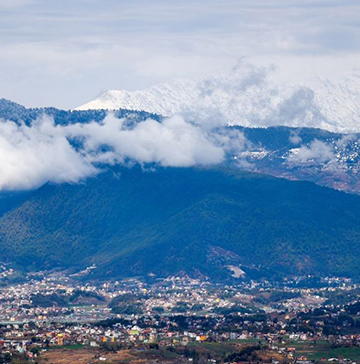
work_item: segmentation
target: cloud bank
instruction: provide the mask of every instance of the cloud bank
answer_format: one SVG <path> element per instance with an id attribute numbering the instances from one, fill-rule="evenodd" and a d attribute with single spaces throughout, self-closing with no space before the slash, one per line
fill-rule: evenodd
<path id="1" fill-rule="evenodd" d="M 98 157 L 103 162 L 106 158 L 108 163 L 124 163 L 128 158 L 143 163 L 156 163 L 162 166 L 185 167 L 200 164 L 204 165 L 220 163 L 224 158 L 225 152 L 221 146 L 216 146 L 214 140 L 199 127 L 189 123 L 179 116 L 168 118 L 161 123 L 151 119 L 139 123 L 131 128 L 127 127 L 124 119 L 118 119 L 110 115 L 101 123 L 77 124 L 64 128 L 65 133 L 74 138 L 84 139 L 84 145 L 86 152 L 95 155 L 94 162 Z M 102 146 L 110 147 L 111 151 L 98 155 Z"/>
<path id="2" fill-rule="evenodd" d="M 107 166 L 122 165 L 130 167 L 137 163 L 147 168 L 156 166 L 167 167 L 187 167 L 203 165 L 216 165 L 232 159 L 239 169 L 256 170 L 256 162 L 268 154 L 271 150 L 265 150 L 261 143 L 248 140 L 238 128 L 223 127 L 221 117 L 216 124 L 216 117 L 204 124 L 192 122 L 180 115 L 165 118 L 160 122 L 152 119 L 136 122 L 132 119 L 120 119 L 110 112 L 103 120 L 63 125 L 55 124 L 53 119 L 45 114 L 30 125 L 31 126 L 7 120 L 0 120 L 0 191 L 11 190 L 24 190 L 35 189 L 48 182 L 57 183 L 78 183 L 107 169 Z M 350 134 L 337 139 L 303 141 L 298 131 L 291 131 L 288 138 L 293 147 L 284 154 L 283 162 L 285 170 L 289 168 L 320 166 L 336 172 L 341 168 L 343 158 L 354 159 L 353 154 L 348 155 L 345 151 L 349 144 L 357 143 L 358 135 Z"/>
<path id="3" fill-rule="evenodd" d="M 60 183 L 64 182 L 75 183 L 87 177 L 95 175 L 101 171 L 102 165 L 127 164 L 133 162 L 144 164 L 154 163 L 160 166 L 183 167 L 217 164 L 223 161 L 227 153 L 235 149 L 240 151 L 245 145 L 245 138 L 242 133 L 234 131 L 228 134 L 208 130 L 186 121 L 180 116 L 171 117 L 159 122 L 151 119 L 131 125 L 124 119 L 118 119 L 110 113 L 102 122 L 92 122 L 85 124 L 73 124 L 65 126 L 55 125 L 53 120 L 45 115 L 30 126 L 19 125 L 11 121 L 0 121 L 0 190 L 17 190 L 37 188 L 47 182 Z"/>

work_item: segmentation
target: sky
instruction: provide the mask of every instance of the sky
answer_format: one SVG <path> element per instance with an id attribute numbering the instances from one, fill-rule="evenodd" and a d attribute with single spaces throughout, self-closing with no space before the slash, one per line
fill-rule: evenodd
<path id="1" fill-rule="evenodd" d="M 138 90 L 175 79 L 189 78 L 195 79 L 231 68 L 243 57 L 257 65 L 274 65 L 279 79 L 289 82 L 297 82 L 318 76 L 341 77 L 344 73 L 360 69 L 360 0 L 184 0 L 180 1 L 148 0 L 0 0 L 0 96 L 20 103 L 26 106 L 53 106 L 67 109 L 79 106 L 95 98 L 108 89 Z"/>
<path id="2" fill-rule="evenodd" d="M 216 127 L 228 124 L 230 115 L 221 112 L 220 104 L 243 120 L 242 124 L 269 126 L 269 122 L 282 125 L 311 126 L 335 125 L 334 119 L 346 120 L 348 108 L 358 129 L 358 99 L 353 88 L 341 83 L 329 88 L 339 95 L 346 89 L 345 98 L 333 98 L 331 93 L 316 94 L 304 84 L 315 77 L 343 80 L 345 75 L 360 72 L 360 0 L 184 0 L 175 2 L 166 0 L 0 0 L 0 96 L 30 107 L 53 106 L 66 109 L 73 109 L 95 98 L 108 89 L 133 91 L 176 80 L 190 80 L 201 86 L 200 95 L 208 103 L 202 108 L 191 107 L 190 114 L 174 115 L 161 121 L 147 120 L 128 128 L 124 120 L 116 119 L 110 112 L 103 122 L 57 126 L 50 117 L 43 115 L 30 126 L 0 119 L 0 190 L 36 189 L 48 181 L 56 183 L 68 182 L 75 183 L 100 173 L 99 165 L 127 164 L 133 162 L 179 167 L 219 164 L 229 155 L 233 155 L 252 147 L 241 132 L 221 131 Z M 317 141 L 304 146 L 300 139 L 298 153 L 290 158 L 292 163 L 303 163 L 312 158 L 324 162 L 334 159 L 334 147 Z M 290 88 L 273 87 L 272 77 Z M 73 140 L 82 141 L 82 148 L 74 149 Z M 317 102 L 325 105 L 326 116 L 317 106 Z"/>

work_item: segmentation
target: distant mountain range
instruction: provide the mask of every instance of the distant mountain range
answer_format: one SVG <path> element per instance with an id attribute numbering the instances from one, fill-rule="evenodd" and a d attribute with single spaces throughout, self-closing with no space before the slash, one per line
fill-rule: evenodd
<path id="1" fill-rule="evenodd" d="M 226 163 L 237 166 L 243 170 L 271 175 L 292 180 L 301 180 L 314 182 L 320 185 L 355 193 L 360 193 L 360 134 L 346 135 L 313 128 L 292 128 L 281 126 L 264 128 L 228 127 L 220 127 L 226 130 L 238 130 L 244 134 L 246 142 L 245 150 L 233 151 L 228 154 Z M 78 123 L 86 123 L 94 120 L 100 122 L 105 118 L 107 112 L 103 110 L 67 111 L 51 108 L 28 109 L 16 103 L 2 99 L 0 103 L 0 118 L 30 124 L 40 116 L 46 114 L 54 118 L 56 124 L 64 125 Z M 163 119 L 160 115 L 130 110 L 121 109 L 114 112 L 118 118 L 125 118 L 135 123 L 151 118 L 157 120 Z"/>
<path id="2" fill-rule="evenodd" d="M 79 184 L 46 184 L 33 192 L 0 192 L 0 261 L 8 262 L 26 270 L 62 268 L 75 272 L 93 264 L 98 267 L 91 272 L 91 278 L 116 278 L 154 274 L 159 277 L 175 274 L 189 274 L 193 276 L 230 281 L 234 280 L 232 267 L 241 267 L 247 277 L 267 277 L 278 278 L 293 274 L 341 275 L 357 278 L 359 274 L 360 252 L 360 196 L 339 191 L 333 188 L 359 193 L 359 134 L 347 135 L 311 128 L 291 128 L 287 127 L 253 128 L 222 126 L 218 132 L 226 136 L 237 130 L 244 136 L 245 147 L 237 151 L 231 150 L 222 164 L 214 167 L 163 168 L 153 164 L 139 166 L 135 162 L 125 166 L 107 165 L 99 166 L 104 172 Z M 57 125 L 102 121 L 107 113 L 101 110 L 69 111 L 54 109 L 29 109 L 5 100 L 0 100 L 0 118 L 30 125 L 44 112 L 53 117 Z M 116 110 L 116 117 L 126 117 L 130 124 L 153 118 L 161 122 L 162 116 L 136 111 Z"/>
<path id="3" fill-rule="evenodd" d="M 107 113 L 106 110 L 69 111 L 67 111 L 51 107 L 41 108 L 27 108 L 15 102 L 5 99 L 0 99 L 0 119 L 13 121 L 17 123 L 23 123 L 30 125 L 37 119 L 45 114 L 53 118 L 56 125 L 64 125 L 78 123 L 85 123 L 93 120 L 96 121 L 100 121 L 104 119 Z M 151 118 L 157 120 L 161 117 L 152 113 L 135 111 L 123 109 L 116 111 L 116 116 L 120 118 L 126 118 L 137 122 Z"/>
<path id="4" fill-rule="evenodd" d="M 199 119 L 216 119 L 221 121 L 225 124 L 239 125 L 247 127 L 264 127 L 282 125 L 293 127 L 312 127 L 319 128 L 334 132 L 360 132 L 360 74 L 353 74 L 347 77 L 340 82 L 318 79 L 305 84 L 293 85 L 277 83 L 261 74 L 251 72 L 244 74 L 231 74 L 220 77 L 211 77 L 198 81 L 174 81 L 138 91 L 111 90 L 104 93 L 96 99 L 77 108 L 77 110 L 102 109 L 119 109 L 142 110 L 167 116 L 179 113 L 187 116 Z"/>
<path id="5" fill-rule="evenodd" d="M 301 180 L 310 181 L 325 186 L 349 192 L 360 193 L 360 134 L 345 135 L 340 133 L 334 133 L 314 128 L 291 128 L 282 126 L 265 128 L 227 127 L 220 127 L 226 130 L 238 130 L 244 134 L 246 142 L 245 150 L 233 151 L 227 157 L 226 163 L 251 172 L 261 173 L 292 180 Z M 99 122 L 105 118 L 107 112 L 103 110 L 67 111 L 52 108 L 45 108 L 29 109 L 10 101 L 2 99 L 0 103 L 0 118 L 30 124 L 44 113 L 54 118 L 56 124 L 64 125 L 76 123 L 86 123 L 94 120 Z M 116 117 L 131 120 L 135 123 L 151 118 L 157 120 L 163 119 L 160 115 L 130 110 L 121 109 L 115 111 Z M 322 143 L 313 144 L 317 141 Z"/>

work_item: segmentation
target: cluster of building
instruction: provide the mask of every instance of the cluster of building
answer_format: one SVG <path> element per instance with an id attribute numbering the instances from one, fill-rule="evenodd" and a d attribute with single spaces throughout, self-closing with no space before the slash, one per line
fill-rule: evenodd
<path id="1" fill-rule="evenodd" d="M 164 279 L 153 279 L 149 282 L 133 279 L 97 284 L 83 282 L 79 277 L 69 276 L 59 271 L 44 275 L 30 276 L 21 283 L 4 285 L 0 290 L 0 353 L 20 353 L 31 360 L 41 352 L 52 346 L 62 346 L 81 345 L 94 348 L 104 345 L 117 345 L 124 348 L 147 345 L 155 345 L 159 347 L 186 346 L 193 343 L 212 342 L 244 341 L 265 343 L 269 349 L 291 359 L 294 354 L 287 343 L 301 341 L 327 341 L 340 346 L 360 346 L 360 335 L 341 332 L 343 327 L 355 327 L 358 323 L 356 317 L 359 313 L 346 316 L 346 308 L 349 303 L 335 304 L 328 299 L 337 293 L 355 295 L 351 304 L 355 303 L 359 287 L 348 280 L 328 279 L 323 286 L 315 288 L 301 288 L 292 281 L 279 288 L 266 281 L 257 282 L 251 281 L 232 285 L 216 284 L 187 277 L 172 277 Z"/>

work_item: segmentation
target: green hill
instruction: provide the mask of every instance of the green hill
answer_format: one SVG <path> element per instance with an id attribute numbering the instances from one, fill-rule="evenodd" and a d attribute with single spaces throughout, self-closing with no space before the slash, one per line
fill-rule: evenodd
<path id="1" fill-rule="evenodd" d="M 306 182 L 296 182 L 226 169 L 194 169 L 159 168 L 155 171 L 144 171 L 137 167 L 129 169 L 118 167 L 78 185 L 47 185 L 32 193 L 24 200 L 10 206 L 0 219 L 0 260 L 14 262 L 29 270 L 58 267 L 82 268 L 96 262 L 98 267 L 93 274 L 97 277 L 123 277 L 153 273 L 160 276 L 183 272 L 197 276 L 206 275 L 214 279 L 226 279 L 230 277 L 229 265 L 241 265 L 243 270 L 249 274 L 266 274 L 274 276 L 289 274 L 345 275 L 355 277 L 359 276 L 360 250 L 360 197 L 317 186 Z"/>

